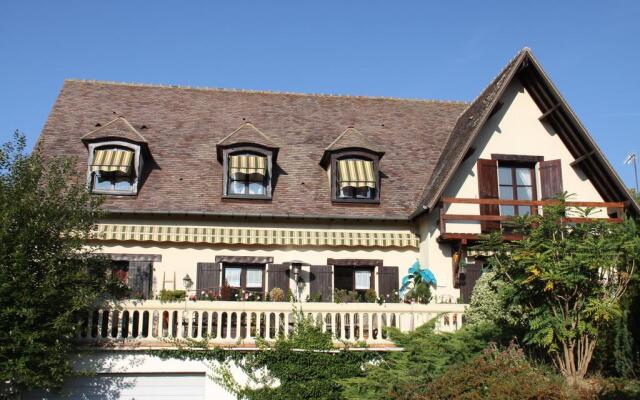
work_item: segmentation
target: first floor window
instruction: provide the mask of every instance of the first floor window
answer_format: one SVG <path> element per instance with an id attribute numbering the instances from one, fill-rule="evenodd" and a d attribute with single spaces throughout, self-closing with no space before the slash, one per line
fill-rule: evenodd
<path id="1" fill-rule="evenodd" d="M 375 199 L 377 188 L 377 176 L 374 163 L 372 160 L 359 159 L 355 158 L 337 159 L 336 166 L 336 180 L 338 199 Z"/>
<path id="2" fill-rule="evenodd" d="M 251 197 L 254 196 L 266 196 L 269 184 L 269 175 L 268 160 L 265 156 L 246 153 L 236 154 L 228 156 L 228 180 L 227 193 L 230 195 L 235 195 Z"/>
<path id="3" fill-rule="evenodd" d="M 264 286 L 264 266 L 260 265 L 245 265 L 241 264 L 235 265 L 231 264 L 224 267 L 224 281 L 229 287 L 240 288 L 253 291 L 261 291 Z"/>
<path id="4" fill-rule="evenodd" d="M 136 152 L 134 150 L 117 147 L 100 147 L 93 152 L 90 168 L 91 178 L 91 186 L 93 191 L 105 193 L 114 192 L 133 193 L 135 188 L 136 178 L 135 164 L 134 160 Z"/>

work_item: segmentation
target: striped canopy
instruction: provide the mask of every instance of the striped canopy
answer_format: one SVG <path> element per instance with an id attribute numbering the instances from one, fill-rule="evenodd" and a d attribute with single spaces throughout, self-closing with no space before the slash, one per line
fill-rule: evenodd
<path id="1" fill-rule="evenodd" d="M 250 155 L 233 155 L 229 157 L 230 174 L 233 179 L 237 179 L 239 180 L 244 179 L 244 175 L 249 175 L 253 178 L 263 180 L 267 173 L 267 158 L 262 156 Z"/>
<path id="2" fill-rule="evenodd" d="M 96 150 L 91 167 L 91 172 L 115 172 L 120 174 L 129 175 L 132 173 L 133 160 L 134 156 L 134 152 L 129 150 L 115 149 L 111 149 L 109 150 Z"/>
<path id="3" fill-rule="evenodd" d="M 337 160 L 338 183 L 340 188 L 349 187 L 364 188 L 362 187 L 376 188 L 377 180 L 374 171 L 374 166 L 372 161 L 364 160 Z"/>

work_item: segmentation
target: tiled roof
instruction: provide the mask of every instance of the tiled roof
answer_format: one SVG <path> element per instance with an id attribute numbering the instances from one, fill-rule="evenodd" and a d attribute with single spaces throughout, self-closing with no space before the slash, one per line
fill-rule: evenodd
<path id="1" fill-rule="evenodd" d="M 465 103 L 440 101 L 256 92 L 67 80 L 51 112 L 40 139 L 40 145 L 47 149 L 47 154 L 72 156 L 77 162 L 79 175 L 87 170 L 87 150 L 80 138 L 95 129 L 97 123 L 105 124 L 116 116 L 125 116 L 133 128 L 143 132 L 152 160 L 147 161 L 138 196 L 107 197 L 103 208 L 120 211 L 260 215 L 290 215 L 406 219 L 415 209 L 422 188 L 428 182 L 458 117 L 466 107 Z M 346 143 L 363 134 L 369 147 L 386 152 L 380 163 L 381 178 L 381 204 L 332 204 L 328 174 L 319 164 L 324 151 L 350 126 L 357 135 L 342 135 Z M 256 140 L 260 138 L 279 147 L 278 170 L 271 201 L 222 199 L 223 168 L 216 158 L 216 146 L 225 140 Z"/>

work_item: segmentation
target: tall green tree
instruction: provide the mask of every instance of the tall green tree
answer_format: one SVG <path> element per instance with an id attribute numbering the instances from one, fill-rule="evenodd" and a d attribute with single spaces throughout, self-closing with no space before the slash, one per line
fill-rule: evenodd
<path id="1" fill-rule="evenodd" d="M 637 223 L 629 218 L 620 223 L 614 223 L 599 219 L 590 219 L 586 222 L 571 220 L 566 216 L 591 217 L 594 210 L 569 207 L 562 198 L 558 205 L 545 207 L 542 214 L 519 218 L 515 222 L 515 230 L 525 235 L 523 240 L 511 243 L 500 242 L 499 234 L 492 235 L 481 247 L 494 249 L 496 254 L 489 259 L 489 265 L 507 285 L 502 292 L 519 312 L 525 333 L 524 342 L 545 349 L 554 364 L 570 384 L 580 383 L 586 374 L 596 345 L 605 325 L 621 315 L 621 299 L 634 274 L 640 259 L 640 238 Z"/>
<path id="2" fill-rule="evenodd" d="M 2 145 L 0 151 L 0 396 L 31 389 L 56 389 L 62 385 L 64 377 L 71 372 L 69 356 L 78 327 L 78 315 L 87 312 L 87 307 L 105 295 L 114 283 L 107 277 L 105 261 L 94 257 L 95 249 L 87 246 L 84 241 L 92 228 L 98 215 L 99 200 L 88 193 L 85 183 L 74 179 L 77 174 L 71 163 L 65 159 L 46 160 L 36 151 L 29 155 L 25 153 L 25 137 L 16 131 L 14 141 Z"/>

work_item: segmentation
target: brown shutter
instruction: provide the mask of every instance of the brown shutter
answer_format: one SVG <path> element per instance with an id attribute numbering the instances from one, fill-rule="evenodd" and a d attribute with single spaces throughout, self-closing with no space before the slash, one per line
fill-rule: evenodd
<path id="1" fill-rule="evenodd" d="M 290 287 L 290 280 L 289 276 L 287 272 L 289 269 L 289 265 L 281 264 L 269 264 L 267 268 L 267 272 L 268 276 L 267 281 L 268 284 L 267 291 L 268 292 L 277 287 L 283 290 L 285 297 Z"/>
<path id="2" fill-rule="evenodd" d="M 561 160 L 540 161 L 540 169 L 541 191 L 542 200 L 552 199 L 563 193 L 563 188 L 561 166 Z"/>
<path id="3" fill-rule="evenodd" d="M 378 289 L 379 291 L 378 296 L 384 298 L 385 300 L 389 298 L 393 298 L 394 292 L 398 292 L 399 288 L 399 268 L 391 266 L 378 267 Z"/>
<path id="4" fill-rule="evenodd" d="M 312 297 L 321 294 L 322 296 L 322 301 L 327 302 L 331 302 L 333 293 L 333 271 L 332 266 L 326 265 L 319 265 L 313 266 L 310 266 L 311 277 L 310 278 L 310 293 Z"/>
<path id="5" fill-rule="evenodd" d="M 147 261 L 129 261 L 128 281 L 128 285 L 136 298 L 148 299 L 151 293 L 151 285 L 152 263 Z"/>
<path id="6" fill-rule="evenodd" d="M 480 199 L 498 199 L 499 197 L 497 170 L 497 160 L 479 159 L 477 163 L 479 190 L 479 195 Z M 480 205 L 480 215 L 499 215 L 499 205 Z M 500 230 L 500 223 L 496 221 L 485 221 L 481 222 L 482 233 Z"/>
<path id="7" fill-rule="evenodd" d="M 220 270 L 220 263 L 198 263 L 197 268 L 196 285 L 197 295 L 200 299 L 203 291 L 213 291 L 217 292 L 220 288 L 220 279 L 221 275 Z"/>
<path id="8" fill-rule="evenodd" d="M 460 288 L 460 292 L 462 299 L 465 304 L 469 303 L 476 283 L 482 273 L 482 262 L 478 261 L 474 263 L 467 263 L 466 268 L 464 283 Z"/>

